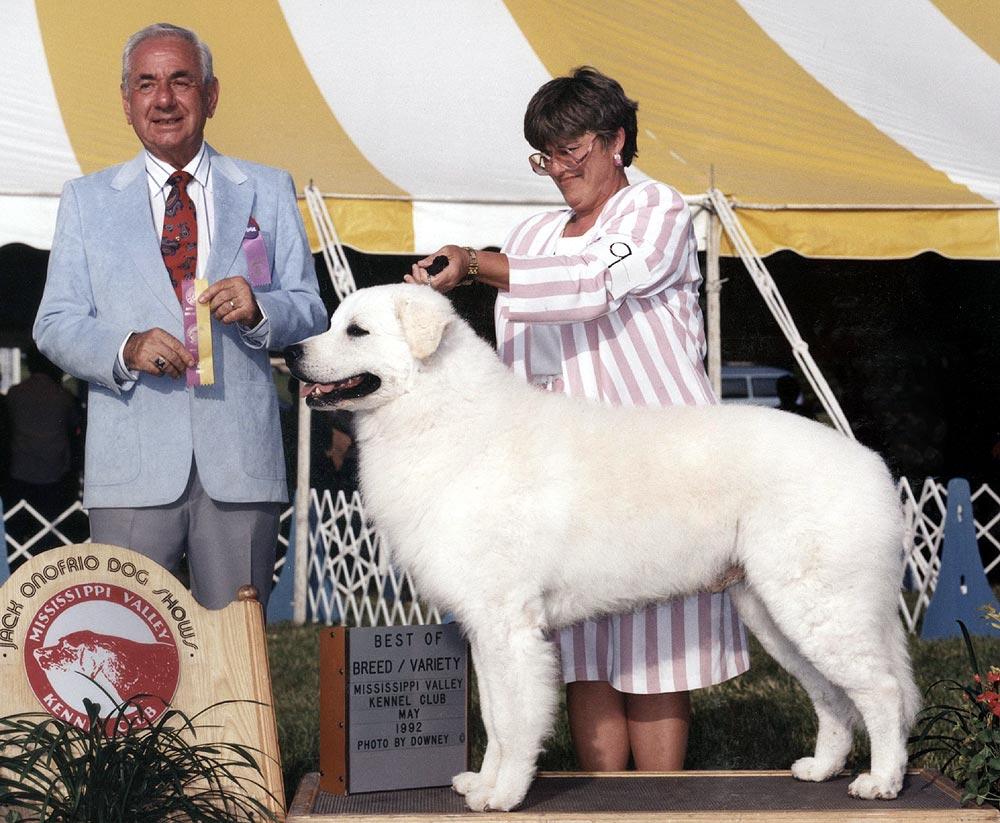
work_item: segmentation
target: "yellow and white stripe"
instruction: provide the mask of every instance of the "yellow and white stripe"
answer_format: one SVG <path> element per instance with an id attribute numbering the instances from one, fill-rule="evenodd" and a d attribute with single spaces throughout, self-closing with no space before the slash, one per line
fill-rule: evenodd
<path id="1" fill-rule="evenodd" d="M 256 2 L 176 0 L 170 21 L 193 28 L 213 47 L 222 100 L 207 134 L 222 152 L 289 169 L 302 189 L 311 179 L 324 194 L 343 243 L 371 251 L 429 251 L 446 241 L 498 246 L 518 219 L 560 201 L 550 182 L 531 174 L 522 133 L 523 106 L 542 82 L 587 62 L 616 77 L 640 104 L 640 153 L 634 177 L 652 176 L 694 196 L 714 185 L 735 201 L 744 226 L 762 254 L 786 247 L 814 256 L 902 257 L 932 249 L 953 257 L 1000 258 L 1000 105 L 1000 14 L 981 0 L 877 0 L 864 4 L 800 0 L 639 0 L 615 5 L 599 0 L 426 0 L 420 1 L 260 0 Z M 65 180 L 133 157 L 138 143 L 122 114 L 118 83 L 121 47 L 130 33 L 162 16 L 162 4 L 149 0 L 111 6 L 98 0 L 8 0 L 4 4 L 5 49 L 0 54 L 0 240 L 49 247 L 58 195 Z"/>

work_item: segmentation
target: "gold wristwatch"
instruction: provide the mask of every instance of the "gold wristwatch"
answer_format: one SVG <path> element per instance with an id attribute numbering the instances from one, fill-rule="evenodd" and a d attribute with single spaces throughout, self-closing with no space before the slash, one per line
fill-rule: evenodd
<path id="1" fill-rule="evenodd" d="M 469 266 L 465 276 L 462 281 L 461 285 L 469 285 L 478 278 L 479 272 L 478 256 L 476 250 L 470 247 L 464 247 L 469 254 L 470 258 Z"/>

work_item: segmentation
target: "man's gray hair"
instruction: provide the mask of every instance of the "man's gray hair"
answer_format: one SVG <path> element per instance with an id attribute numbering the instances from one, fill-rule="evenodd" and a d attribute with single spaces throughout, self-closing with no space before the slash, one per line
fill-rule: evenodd
<path id="1" fill-rule="evenodd" d="M 198 52 L 203 86 L 207 86 L 213 80 L 213 61 L 211 52 L 207 44 L 202 41 L 194 31 L 166 23 L 156 23 L 143 28 L 131 36 L 126 43 L 122 55 L 122 88 L 127 85 L 131 67 L 131 61 L 134 51 L 139 45 L 147 40 L 166 37 L 173 37 L 181 39 L 195 46 Z"/>

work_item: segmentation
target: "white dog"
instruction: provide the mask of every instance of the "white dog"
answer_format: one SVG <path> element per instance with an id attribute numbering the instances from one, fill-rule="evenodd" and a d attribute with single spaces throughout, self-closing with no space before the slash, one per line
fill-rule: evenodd
<path id="1" fill-rule="evenodd" d="M 343 300 L 326 332 L 286 351 L 286 359 L 314 409 L 344 408 L 356 411 L 362 495 L 379 531 L 386 536 L 395 562 L 410 573 L 423 597 L 455 615 L 470 639 L 488 742 L 481 771 L 459 774 L 452 783 L 473 810 L 510 810 L 523 801 L 557 705 L 557 654 L 547 638 L 553 630 L 581 620 L 728 584 L 741 617 L 771 655 L 799 680 L 813 701 L 819 723 L 815 754 L 791 765 L 800 780 L 822 781 L 842 771 L 858 720 L 866 725 L 872 748 L 871 772 L 857 776 L 848 789 L 856 797 L 892 799 L 902 787 L 908 731 L 919 702 L 896 604 L 902 576 L 901 507 L 889 472 L 876 454 L 816 422 L 771 409 L 725 406 L 618 409 L 542 391 L 520 381 L 454 312 L 448 299 L 425 287 L 403 284 L 362 289 Z"/>

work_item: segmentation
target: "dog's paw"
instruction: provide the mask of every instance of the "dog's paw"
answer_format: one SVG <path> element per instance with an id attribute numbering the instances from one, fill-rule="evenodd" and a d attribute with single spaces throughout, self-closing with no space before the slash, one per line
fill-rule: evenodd
<path id="1" fill-rule="evenodd" d="M 890 800 L 896 798 L 902 787 L 903 779 L 901 774 L 887 778 L 878 778 L 870 774 L 861 774 L 848 786 L 848 791 L 851 796 L 861 799 L 877 799 Z"/>
<path id="2" fill-rule="evenodd" d="M 488 787 L 482 790 L 478 789 L 472 789 L 464 794 L 466 806 L 473 811 L 482 812 L 491 810 L 489 803 L 490 789 Z"/>
<path id="3" fill-rule="evenodd" d="M 804 757 L 794 762 L 791 767 L 792 776 L 797 780 L 811 782 L 821 782 L 829 779 L 839 773 L 843 767 L 842 763 L 833 763 L 813 757 Z"/>
<path id="4" fill-rule="evenodd" d="M 489 788 L 483 791 L 472 791 L 465 795 L 465 802 L 472 811 L 496 811 L 501 812 L 512 811 L 520 805 L 524 796 L 522 792 L 505 793 L 494 788 Z"/>
<path id="5" fill-rule="evenodd" d="M 452 782 L 452 787 L 454 791 L 464 796 L 488 791 L 490 787 L 483 787 L 483 778 L 480 772 L 467 771 L 454 776 Z"/>

